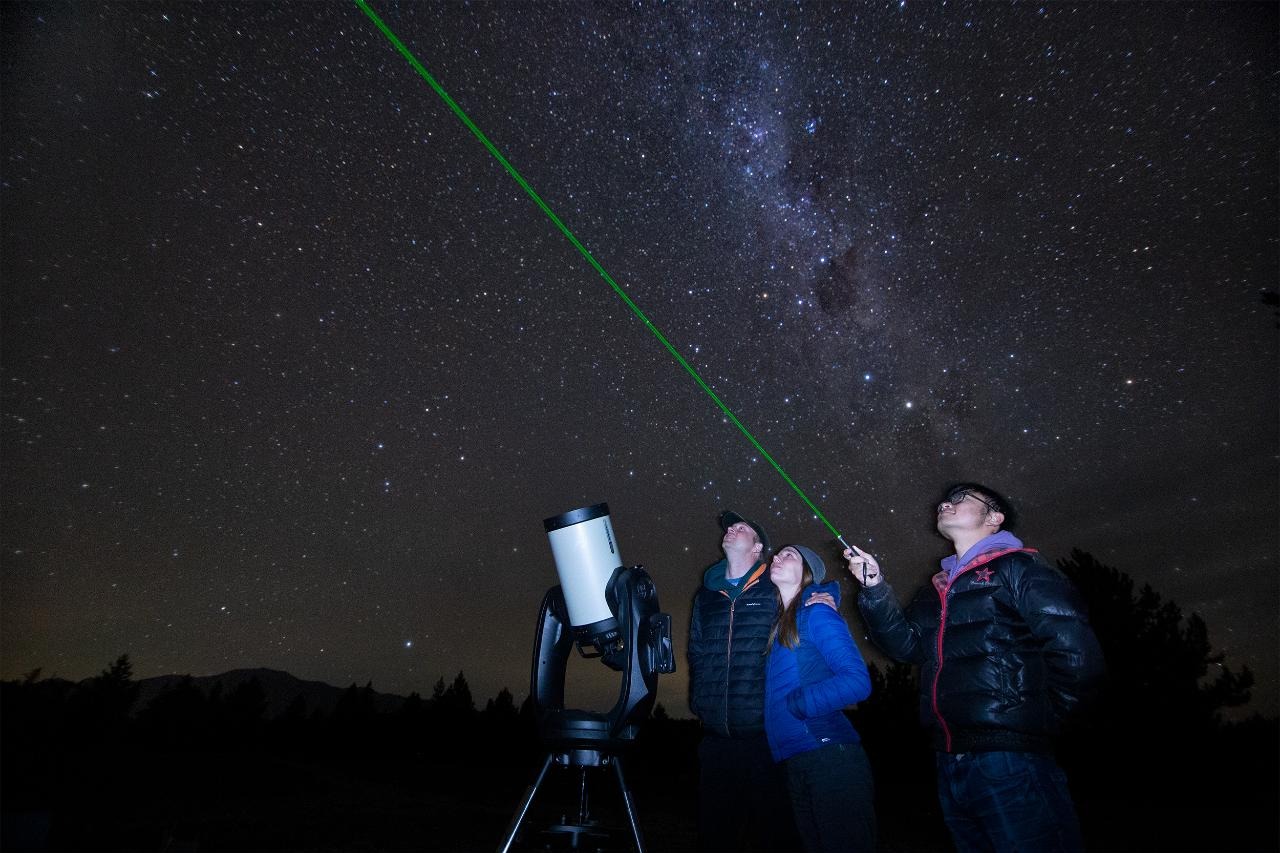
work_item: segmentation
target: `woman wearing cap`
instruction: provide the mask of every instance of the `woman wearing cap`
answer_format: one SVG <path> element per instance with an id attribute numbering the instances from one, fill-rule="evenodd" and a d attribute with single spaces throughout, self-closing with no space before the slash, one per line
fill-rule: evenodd
<path id="1" fill-rule="evenodd" d="M 765 729 L 774 759 L 783 763 L 793 811 L 806 851 L 874 851 L 875 827 L 871 770 L 857 733 L 842 711 L 845 707 L 869 697 L 871 686 L 867 669 L 843 618 L 832 607 L 804 607 L 807 599 L 824 592 L 839 600 L 839 583 L 825 583 L 825 565 L 819 556 L 806 546 L 788 545 L 777 552 L 770 566 L 770 577 L 779 592 L 779 613 L 770 637 L 766 675 Z"/>

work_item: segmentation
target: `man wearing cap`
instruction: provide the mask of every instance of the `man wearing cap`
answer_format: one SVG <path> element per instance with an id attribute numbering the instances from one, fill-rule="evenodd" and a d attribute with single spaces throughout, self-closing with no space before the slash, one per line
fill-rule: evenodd
<path id="1" fill-rule="evenodd" d="M 1100 646 L 1088 623 L 1082 599 L 1070 581 L 1009 531 L 1015 519 L 1011 503 L 994 490 L 977 483 L 957 483 L 946 489 L 936 508 L 936 530 L 953 545 L 954 554 L 941 560 L 941 569 L 905 609 L 900 606 L 875 557 L 856 547 L 844 552 L 854 578 L 864 586 L 857 601 L 873 642 L 891 658 L 920 665 L 920 719 L 933 738 L 936 753 L 938 793 L 944 817 L 958 851 L 1081 851 L 1080 830 L 1065 777 L 1052 756 L 1054 737 L 1097 690 L 1105 670 Z"/>
<path id="2" fill-rule="evenodd" d="M 724 558 L 708 568 L 693 601 L 688 652 L 691 709 L 702 723 L 703 737 L 699 747 L 699 832 L 702 850 L 797 850 L 799 841 L 787 803 L 785 779 L 772 757 L 764 726 L 766 648 L 777 611 L 777 593 L 768 573 L 769 538 L 761 526 L 728 510 L 719 516 Z"/>

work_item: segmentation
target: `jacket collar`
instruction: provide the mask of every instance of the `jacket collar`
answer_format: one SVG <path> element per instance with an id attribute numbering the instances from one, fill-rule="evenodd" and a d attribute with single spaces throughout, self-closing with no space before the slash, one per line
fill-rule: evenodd
<path id="1" fill-rule="evenodd" d="M 758 563 L 736 584 L 731 583 L 726 579 L 727 559 L 722 559 L 705 570 L 703 581 L 704 586 L 710 590 L 721 592 L 731 598 L 735 598 L 738 594 L 757 583 L 767 572 L 767 564 L 763 561 Z"/>
<path id="2" fill-rule="evenodd" d="M 950 555 L 940 561 L 941 568 L 948 578 L 952 578 L 985 553 L 998 550 L 1005 551 L 1023 548 L 1023 542 L 1010 532 L 1001 530 L 980 540 L 972 546 L 962 556 Z"/>

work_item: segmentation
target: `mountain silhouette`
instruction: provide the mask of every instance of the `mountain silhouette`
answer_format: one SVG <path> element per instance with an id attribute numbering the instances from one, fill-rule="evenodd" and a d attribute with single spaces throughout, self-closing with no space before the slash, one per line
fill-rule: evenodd
<path id="1" fill-rule="evenodd" d="M 331 713 L 348 688 L 337 687 L 323 682 L 302 680 L 285 671 L 262 668 L 232 670 L 221 674 L 204 676 L 166 675 L 140 679 L 136 682 L 140 690 L 132 711 L 136 713 L 146 708 L 156 696 L 175 687 L 185 679 L 190 678 L 193 684 L 207 696 L 220 684 L 222 696 L 229 696 L 237 687 L 256 678 L 267 700 L 265 717 L 269 719 L 281 716 L 298 697 L 302 698 L 308 713 L 318 710 L 326 714 Z M 372 691 L 373 709 L 381 714 L 398 711 L 406 700 L 403 696 Z"/>

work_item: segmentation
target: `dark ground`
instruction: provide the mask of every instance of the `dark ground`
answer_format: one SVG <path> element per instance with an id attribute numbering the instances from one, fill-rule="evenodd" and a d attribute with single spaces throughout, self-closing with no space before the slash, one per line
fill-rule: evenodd
<path id="1" fill-rule="evenodd" d="M 96 678 L 77 683 L 38 677 L 0 683 L 0 788 L 4 851 L 457 851 L 496 850 L 545 755 L 536 737 L 531 702 L 518 709 L 507 690 L 478 709 L 462 673 L 425 699 L 415 694 L 388 705 L 369 685 L 341 690 L 331 706 L 295 696 L 282 713 L 273 715 L 269 676 L 213 685 L 180 678 L 141 707 L 127 654 Z M 1247 669 L 1231 670 L 1209 646 L 1205 623 L 1147 588 L 1137 591 L 1129 577 L 1078 552 L 1061 566 L 1083 591 L 1106 657 L 1109 677 L 1093 709 L 1067 732 L 1057 755 L 1069 778 L 1089 851 L 1275 851 L 1280 848 L 1280 722 L 1262 716 L 1228 724 L 1221 711 L 1246 703 L 1253 681 Z M 918 686 L 911 666 L 871 666 L 873 695 L 850 713 L 873 766 L 880 851 L 916 853 L 951 849 L 934 794 L 934 760 L 917 720 Z M 698 723 L 667 718 L 659 709 L 645 725 L 624 763 L 649 850 L 696 851 Z M 560 769 L 552 773 L 526 821 L 519 849 L 546 849 L 540 830 L 578 812 L 577 777 Z M 589 772 L 590 814 L 616 830 L 607 849 L 627 849 L 629 837 L 616 779 L 607 769 Z"/>
<path id="2" fill-rule="evenodd" d="M 493 762 L 478 747 L 474 761 L 456 756 L 440 763 L 406 754 L 351 760 L 272 756 L 231 750 L 160 754 L 143 751 L 106 752 L 79 764 L 74 779 L 65 779 L 53 808 L 21 813 L 6 810 L 4 849 L 135 851 L 456 851 L 496 850 L 539 763 L 532 753 L 525 762 Z M 1230 786 L 1230 778 L 1187 775 L 1187 798 L 1159 800 L 1138 787 L 1125 793 L 1076 791 L 1090 850 L 1275 851 L 1275 786 L 1226 802 L 1221 797 L 1195 808 L 1197 786 Z M 698 851 L 695 834 L 696 774 L 691 750 L 676 758 L 678 741 L 691 745 L 697 731 L 682 721 L 672 721 L 666 749 L 643 741 L 625 765 L 648 849 L 656 851 Z M 881 851 L 949 851 L 928 775 L 878 773 L 878 812 Z M 564 848 L 539 832 L 577 811 L 577 777 L 573 771 L 553 769 L 534 803 L 517 847 L 524 850 Z M 590 814 L 613 829 L 610 849 L 628 849 L 629 837 L 616 781 L 611 770 L 588 770 Z M 1129 776 L 1118 755 L 1114 776 Z M 6 792 L 19 781 L 6 777 Z"/>

